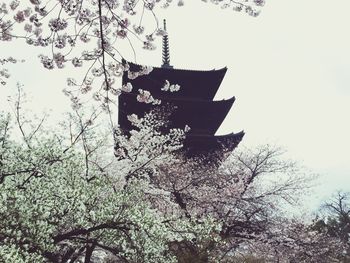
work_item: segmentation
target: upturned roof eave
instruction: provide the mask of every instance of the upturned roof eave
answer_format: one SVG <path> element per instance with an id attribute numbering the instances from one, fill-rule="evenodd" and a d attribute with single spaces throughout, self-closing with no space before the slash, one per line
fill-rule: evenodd
<path id="1" fill-rule="evenodd" d="M 205 138 L 225 139 L 228 139 L 236 137 L 240 137 L 245 135 L 245 132 L 243 130 L 237 133 L 232 132 L 227 134 L 222 135 L 218 135 L 202 134 L 195 134 L 197 133 L 191 134 L 187 134 L 186 137 Z"/>

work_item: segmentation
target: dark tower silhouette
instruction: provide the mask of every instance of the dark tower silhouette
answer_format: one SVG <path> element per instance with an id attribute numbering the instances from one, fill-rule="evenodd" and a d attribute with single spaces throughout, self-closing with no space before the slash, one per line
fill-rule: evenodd
<path id="1" fill-rule="evenodd" d="M 132 87 L 132 91 L 128 93 L 123 91 L 119 98 L 119 124 L 121 128 L 126 131 L 130 131 L 132 127 L 131 123 L 127 120 L 127 116 L 134 113 L 139 116 L 143 116 L 147 112 L 158 107 L 161 109 L 165 106 L 170 105 L 173 110 L 169 118 L 169 124 L 168 128 L 180 128 L 184 129 L 186 125 L 190 127 L 189 131 L 184 142 L 183 150 L 188 157 L 199 156 L 216 157 L 220 159 L 225 156 L 225 153 L 230 153 L 239 143 L 244 135 L 244 131 L 217 136 L 215 134 L 233 105 L 235 97 L 225 100 L 213 100 L 216 93 L 227 71 L 227 67 L 216 70 L 208 70 L 204 71 L 194 70 L 174 69 L 170 64 L 168 35 L 163 37 L 163 63 L 162 67 L 153 67 L 153 70 L 148 74 L 141 75 L 136 78 L 131 76 L 143 70 L 144 66 L 124 61 L 129 64 L 129 72 L 124 72 L 122 80 L 123 84 L 131 83 Z M 156 105 L 137 102 L 137 97 L 139 89 L 151 91 L 150 92 L 154 98 L 161 100 L 161 105 Z M 170 85 L 179 84 L 180 90 L 173 92 L 164 89 L 164 86 L 167 81 Z M 166 29 L 166 25 L 164 20 L 164 29 Z"/>

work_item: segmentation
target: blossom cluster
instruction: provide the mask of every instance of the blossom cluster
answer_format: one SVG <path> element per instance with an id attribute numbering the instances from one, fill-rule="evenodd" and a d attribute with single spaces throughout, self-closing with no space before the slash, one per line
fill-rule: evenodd
<path id="1" fill-rule="evenodd" d="M 0 68 L 0 84 L 2 85 L 6 85 L 6 81 L 9 77 L 10 79 L 10 74 L 7 68 Z M 10 56 L 10 57 L 5 58 L 1 58 L 0 61 L 0 65 L 4 65 L 9 63 L 14 64 L 18 63 L 19 62 L 25 62 L 22 60 L 18 60 Z"/>
<path id="2" fill-rule="evenodd" d="M 260 13 L 260 8 L 264 6 L 265 4 L 265 0 L 244 0 L 240 1 L 228 0 L 210 0 L 213 4 L 220 5 L 222 9 L 232 8 L 232 10 L 239 12 L 243 11 L 249 15 L 255 17 L 259 15 Z M 204 2 L 208 2 L 208 0 L 201 0 Z"/>
<path id="3" fill-rule="evenodd" d="M 176 84 L 171 84 L 170 86 L 170 82 L 167 80 L 165 80 L 165 84 L 164 85 L 161 89 L 163 91 L 165 91 L 176 92 L 180 90 L 180 85 Z"/>
<path id="4" fill-rule="evenodd" d="M 150 104 L 157 105 L 161 104 L 161 100 L 157 99 L 154 98 L 149 91 L 141 89 L 138 90 L 139 93 L 136 98 L 138 102 Z"/>

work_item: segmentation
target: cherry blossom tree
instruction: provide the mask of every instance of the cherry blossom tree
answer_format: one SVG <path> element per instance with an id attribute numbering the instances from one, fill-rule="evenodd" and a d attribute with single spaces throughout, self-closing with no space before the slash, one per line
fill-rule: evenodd
<path id="1" fill-rule="evenodd" d="M 276 244 L 283 239 L 279 232 L 283 205 L 297 202 L 311 178 L 302 173 L 293 162 L 281 158 L 282 153 L 279 149 L 268 146 L 263 146 L 255 151 L 243 150 L 234 152 L 219 169 L 214 165 L 206 165 L 198 159 L 190 161 L 186 158 L 180 159 L 171 165 L 163 164 L 159 167 L 158 174 L 152 176 L 152 182 L 158 187 L 171 193 L 172 200 L 177 206 L 174 211 L 168 208 L 166 212 L 172 214 L 180 214 L 180 217 L 185 217 L 189 220 L 198 223 L 210 216 L 217 225 L 211 232 L 210 238 L 206 239 L 196 238 L 189 241 L 176 243 L 179 262 L 194 262 L 195 258 L 202 258 L 203 262 L 207 260 L 220 262 L 230 255 L 241 252 L 242 248 L 246 248 L 254 245 L 269 243 L 274 239 Z M 164 203 L 159 205 L 164 208 Z"/>
<path id="2" fill-rule="evenodd" d="M 181 146 L 180 140 L 184 133 L 176 129 L 165 136 L 154 132 L 152 126 L 148 125 L 152 118 L 137 121 L 138 131 L 133 133 L 124 149 L 123 158 L 117 162 L 113 152 L 113 139 L 97 130 L 99 112 L 94 111 L 89 115 L 76 111 L 74 115 L 70 115 L 61 130 L 49 131 L 44 127 L 44 119 L 31 121 L 22 115 L 22 106 L 23 95 L 20 90 L 15 101 L 13 115 L 2 113 L 0 117 L 0 186 L 1 190 L 0 205 L 0 262 L 73 262 L 83 258 L 85 262 L 91 262 L 92 258 L 97 256 L 118 258 L 123 262 L 174 262 L 174 257 L 166 250 L 167 242 L 175 240 L 181 240 L 182 236 L 167 230 L 166 226 L 162 223 L 166 218 L 151 206 L 146 197 L 146 193 L 153 191 L 145 176 L 147 169 L 152 169 L 156 163 L 162 162 L 173 151 Z M 15 127 L 21 136 L 20 140 L 13 138 Z M 127 138 L 120 135 L 120 148 Z M 184 223 L 183 228 L 185 232 L 189 226 Z"/>
<path id="3" fill-rule="evenodd" d="M 11 139 L 10 115 L 1 116 L 1 210 L 1 257 L 3 261 L 20 262 L 41 262 L 45 259 L 54 262 L 72 262 L 84 253 L 85 262 L 89 262 L 94 250 L 99 249 L 124 259 L 132 259 L 137 262 L 153 262 L 153 257 L 162 262 L 168 262 L 171 258 L 166 255 L 160 256 L 164 249 L 156 251 L 156 247 L 166 245 L 152 235 L 152 224 L 157 235 L 163 235 L 161 217 L 149 206 L 141 201 L 147 184 L 143 175 L 145 168 L 151 169 L 153 163 L 161 160 L 166 151 L 179 147 L 176 143 L 166 143 L 170 137 L 158 135 L 158 144 L 155 136 L 146 141 L 153 147 L 154 155 L 144 155 L 138 146 L 140 134 L 136 133 L 131 138 L 127 146 L 139 152 L 137 158 L 129 152 L 123 166 L 119 161 L 117 170 L 105 154 L 102 161 L 102 151 L 113 148 L 105 140 L 97 139 L 91 128 L 97 116 L 95 112 L 87 120 L 77 112 L 77 116 L 72 116 L 65 127 L 69 129 L 69 138 L 63 137 L 57 132 L 51 136 L 47 136 L 47 131 L 42 128 L 42 121 L 35 123 L 30 122 L 21 115 L 20 93 L 14 108 L 15 114 L 14 118 L 23 142 L 16 142 Z M 153 256 L 147 255 L 147 244 L 140 240 L 143 236 L 151 239 Z M 143 221 L 138 227 L 134 219 Z M 146 227 L 143 235 L 139 227 Z M 174 131 L 172 139 L 177 140 Z M 139 248 L 134 246 L 141 241 Z M 119 177 L 116 171 L 124 175 Z M 155 224 L 154 218 L 160 220 Z M 136 203 L 141 204 L 138 210 Z M 138 233 L 133 237 L 134 230 Z M 112 241 L 115 237 L 120 240 Z M 165 148 L 160 145 L 169 145 Z M 116 159 L 111 154 L 112 160 Z M 110 237 L 112 242 L 108 244 Z"/>
<path id="4" fill-rule="evenodd" d="M 135 115 L 128 116 L 135 128 L 128 136 L 116 129 L 114 137 L 104 124 L 105 118 L 101 109 L 88 111 L 77 110 L 69 115 L 63 123 L 54 129 L 45 127 L 46 117 L 30 120 L 23 112 L 29 113 L 25 108 L 23 91 L 19 88 L 18 93 L 13 100 L 12 114 L 3 112 L 0 118 L 0 261 L 14 262 L 108 262 L 229 262 L 249 255 L 271 262 L 334 262 L 343 253 L 344 247 L 342 242 L 326 233 L 315 230 L 309 224 L 286 216 L 282 207 L 287 204 L 297 204 L 298 199 L 308 184 L 308 178 L 293 162 L 283 159 L 281 150 L 266 145 L 252 151 L 244 148 L 236 152 L 220 166 L 208 163 L 205 157 L 188 159 L 181 155 L 182 140 L 186 132 L 175 128 L 166 133 L 162 132 L 166 117 L 160 118 L 158 112 L 152 112 L 141 119 Z"/>

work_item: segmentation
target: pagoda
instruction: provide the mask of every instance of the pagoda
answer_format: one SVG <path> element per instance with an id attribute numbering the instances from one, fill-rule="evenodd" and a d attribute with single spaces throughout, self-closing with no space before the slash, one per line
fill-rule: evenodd
<path id="1" fill-rule="evenodd" d="M 123 73 L 122 82 L 124 86 L 129 82 L 132 86 L 131 92 L 123 92 L 119 97 L 119 111 L 118 122 L 121 129 L 129 132 L 132 128 L 132 124 L 128 121 L 127 116 L 133 114 L 141 116 L 153 109 L 167 105 L 171 105 L 172 110 L 168 118 L 169 124 L 169 128 L 190 128 L 184 141 L 182 150 L 188 157 L 207 156 L 215 156 L 221 159 L 227 153 L 232 152 L 242 139 L 244 135 L 244 131 L 222 135 L 215 135 L 215 134 L 230 110 L 235 100 L 235 96 L 225 100 L 214 100 L 214 97 L 227 71 L 227 67 L 216 70 L 195 70 L 177 69 L 170 65 L 169 40 L 167 33 L 163 37 L 163 62 L 161 67 L 154 67 L 150 73 L 138 75 L 135 79 L 134 75 L 146 67 L 128 61 L 129 69 Z M 137 101 L 137 97 L 140 89 L 149 91 L 152 97 L 161 101 L 161 105 L 155 105 L 151 103 L 142 103 Z M 176 84 L 180 86 L 179 90 L 171 92 L 163 87 L 166 85 L 174 85 Z M 166 33 L 166 23 L 164 19 L 164 30 Z"/>

